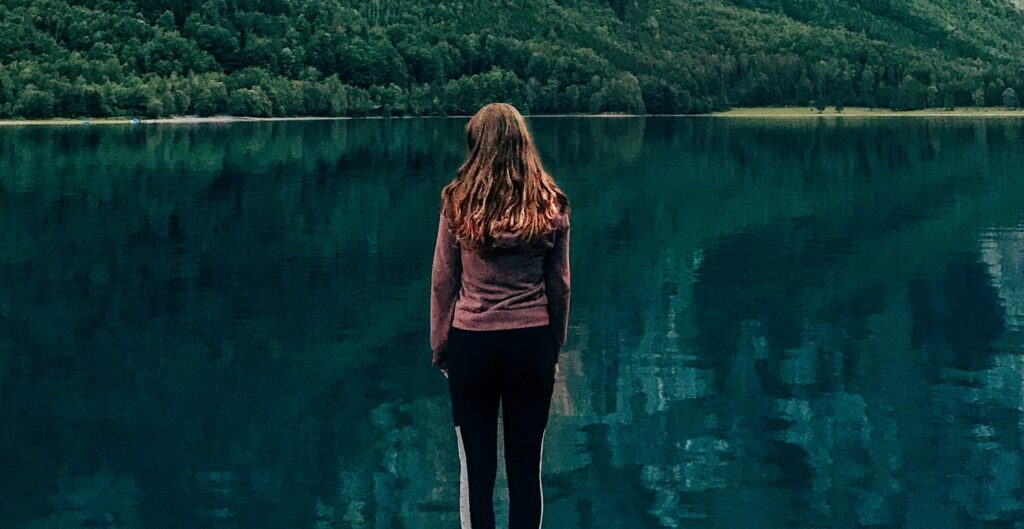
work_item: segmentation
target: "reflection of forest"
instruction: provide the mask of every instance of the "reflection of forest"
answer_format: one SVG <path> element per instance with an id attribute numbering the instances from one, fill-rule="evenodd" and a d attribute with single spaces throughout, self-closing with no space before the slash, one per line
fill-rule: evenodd
<path id="1" fill-rule="evenodd" d="M 574 292 L 570 342 L 555 399 L 544 465 L 548 523 L 570 527 L 798 527 L 875 525 L 898 527 L 1004 525 L 1024 515 L 1017 486 L 1022 476 L 1024 269 L 1020 126 L 1014 122 L 925 120 L 776 123 L 660 118 L 617 120 L 537 118 L 533 124 L 547 164 L 574 201 Z M 399 120 L 126 129 L 11 129 L 0 135 L 0 387 L 7 405 L 1 408 L 0 468 L 10 469 L 0 516 L 24 527 L 426 527 L 457 523 L 457 468 L 445 386 L 425 361 L 425 278 L 435 226 L 436 192 L 461 160 L 461 120 Z"/>

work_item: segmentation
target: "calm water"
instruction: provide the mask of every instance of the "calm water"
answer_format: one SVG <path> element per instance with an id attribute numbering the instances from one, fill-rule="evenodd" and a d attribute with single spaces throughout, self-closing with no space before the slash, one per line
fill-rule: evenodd
<path id="1" fill-rule="evenodd" d="M 570 333 L 543 456 L 546 528 L 1023 528 L 1024 524 L 1024 177 L 1024 120 L 947 119 L 766 121 L 695 118 L 603 119 L 533 118 L 532 123 L 546 163 L 574 202 L 573 299 Z M 462 161 L 464 119 L 233 124 L 229 125 L 0 129 L 0 526 L 7 528 L 425 528 L 458 526 L 458 457 L 445 379 L 431 367 L 427 341 L 429 277 L 440 189 Z M 496 493 L 500 524 L 507 513 L 502 469 Z"/>

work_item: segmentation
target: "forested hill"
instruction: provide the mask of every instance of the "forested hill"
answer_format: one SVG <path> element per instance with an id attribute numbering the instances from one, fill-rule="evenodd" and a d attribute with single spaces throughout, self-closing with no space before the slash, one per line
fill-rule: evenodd
<path id="1" fill-rule="evenodd" d="M 4 0 L 0 5 L 0 117 L 211 114 L 268 116 L 401 114 L 406 115 L 466 114 L 488 101 L 505 100 L 530 113 L 623 111 L 656 113 L 703 112 L 735 106 L 839 104 L 907 109 L 929 107 L 1015 105 L 1024 85 L 1024 14 L 1017 0 L 477 0 L 438 2 L 409 0 Z"/>

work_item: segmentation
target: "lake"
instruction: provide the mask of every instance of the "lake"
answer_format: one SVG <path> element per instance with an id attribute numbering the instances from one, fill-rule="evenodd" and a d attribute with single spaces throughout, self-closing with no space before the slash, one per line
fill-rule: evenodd
<path id="1" fill-rule="evenodd" d="M 545 526 L 575 528 L 1024 528 L 1024 142 L 1024 119 L 895 118 L 772 120 L 697 117 L 597 118 L 530 118 L 546 166 L 573 204 L 573 292 L 569 331 L 544 449 Z M 429 276 L 441 188 L 463 160 L 465 119 L 403 119 L 179 125 L 0 128 L 0 527 L 21 529 L 120 528 L 457 528 L 459 461 L 445 378 L 431 366 L 428 339 Z M 500 527 L 508 514 L 501 464 L 495 506 Z"/>

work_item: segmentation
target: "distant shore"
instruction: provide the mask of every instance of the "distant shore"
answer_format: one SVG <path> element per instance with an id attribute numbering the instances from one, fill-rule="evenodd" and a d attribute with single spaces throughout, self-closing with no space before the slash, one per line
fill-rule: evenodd
<path id="1" fill-rule="evenodd" d="M 251 122 L 274 121 L 308 121 L 329 120 L 362 119 L 367 118 L 339 117 L 259 117 L 229 116 L 225 115 L 204 117 L 194 116 L 177 116 L 161 118 L 141 118 L 134 120 L 129 117 L 77 118 L 27 119 L 14 119 L 0 120 L 0 126 L 64 125 L 86 126 L 93 125 L 115 125 L 146 124 L 192 124 L 215 123 Z"/>
<path id="2" fill-rule="evenodd" d="M 711 114 L 713 116 L 727 117 L 786 118 L 847 117 L 1024 117 L 1024 109 L 1013 109 L 1002 107 L 961 107 L 951 110 L 933 108 L 929 109 L 900 111 L 880 108 L 848 107 L 839 112 L 833 107 L 827 107 L 823 112 L 807 107 L 750 107 L 748 108 L 737 108 Z"/>
<path id="3" fill-rule="evenodd" d="M 75 118 L 23 119 L 8 119 L 0 120 L 0 127 L 9 126 L 57 125 L 66 126 L 148 124 L 189 124 L 285 121 L 320 121 L 382 119 L 439 119 L 470 118 L 470 115 L 424 116 L 342 116 L 336 117 L 322 116 L 266 117 L 220 115 L 207 117 L 193 116 L 176 116 L 160 118 L 139 118 L 135 120 L 129 117 Z M 554 114 L 526 115 L 532 118 L 565 117 L 606 118 L 624 118 L 648 116 L 654 115 L 616 113 L 603 113 L 599 114 Z M 693 116 L 694 114 L 678 114 L 677 116 Z"/>
<path id="4" fill-rule="evenodd" d="M 527 116 L 532 118 L 561 117 L 596 118 L 653 117 L 712 117 L 735 118 L 798 118 L 851 117 L 1024 117 L 1024 109 L 1011 109 L 1003 107 L 963 107 L 952 110 L 934 109 L 899 111 L 879 108 L 849 107 L 838 112 L 833 106 L 820 111 L 806 107 L 747 107 L 702 114 L 637 114 L 615 113 L 585 114 L 543 114 Z M 253 117 L 220 115 L 206 117 L 192 116 L 176 116 L 161 118 L 143 118 L 135 119 L 128 117 L 27 119 L 10 119 L 0 120 L 0 127 L 9 126 L 55 125 L 72 126 L 146 124 L 192 124 L 279 121 L 307 121 L 369 119 L 388 119 L 383 116 L 349 117 L 318 117 L 314 116 L 292 117 Z M 431 118 L 467 118 L 471 116 L 454 115 L 450 116 L 394 116 L 389 119 Z"/>

